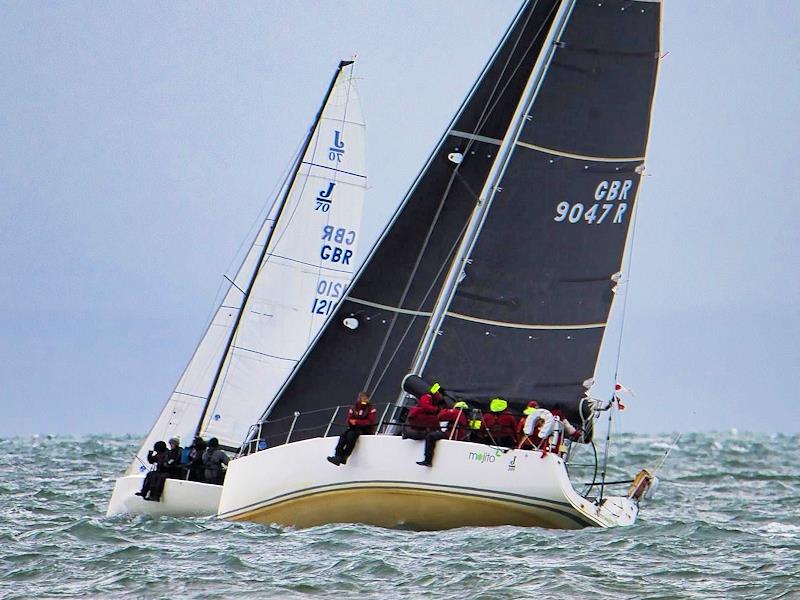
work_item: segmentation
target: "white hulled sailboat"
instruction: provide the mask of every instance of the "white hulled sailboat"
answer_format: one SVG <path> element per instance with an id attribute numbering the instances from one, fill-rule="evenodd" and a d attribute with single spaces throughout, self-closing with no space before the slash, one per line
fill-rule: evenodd
<path id="1" fill-rule="evenodd" d="M 596 402 L 589 394 L 620 273 L 644 164 L 659 55 L 660 2 L 647 0 L 528 0 L 521 9 L 340 304 L 265 413 L 258 427 L 229 468 L 218 511 L 222 518 L 303 526 L 334 522 L 354 522 L 425 529 L 506 524 L 568 528 L 633 524 L 650 478 L 646 473 L 627 495 L 606 495 L 604 479 L 579 494 L 568 477 L 568 455 L 557 440 L 549 453 L 445 439 L 438 442 L 432 467 L 418 466 L 423 443 L 396 435 L 410 398 L 399 388 L 407 373 L 444 384 L 452 396 L 483 408 L 497 395 L 519 412 L 533 399 L 580 425 L 589 444 L 597 417 L 615 401 Z M 331 405 L 347 405 L 364 389 L 380 409 L 379 434 L 362 436 L 347 464 L 336 466 L 327 462 L 342 413 Z"/>
<path id="2" fill-rule="evenodd" d="M 188 446 L 194 437 L 218 438 L 221 448 L 233 451 L 282 385 L 348 287 L 354 272 L 366 183 L 365 168 L 365 127 L 352 71 L 353 61 L 342 61 L 338 67 L 285 184 L 261 228 L 170 398 L 123 476 L 118 479 L 106 514 L 131 513 L 182 515 L 209 515 L 216 514 L 222 486 L 181 479 L 167 479 L 160 502 L 145 501 L 137 495 L 149 466 L 146 461 L 147 452 L 158 441 L 178 437 Z"/>

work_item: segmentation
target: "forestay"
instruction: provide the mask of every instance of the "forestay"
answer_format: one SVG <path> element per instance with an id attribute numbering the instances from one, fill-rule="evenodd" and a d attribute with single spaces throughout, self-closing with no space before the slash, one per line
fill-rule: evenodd
<path id="1" fill-rule="evenodd" d="M 147 451 L 155 441 L 178 435 L 187 444 L 196 432 L 206 437 L 217 437 L 223 446 L 238 446 L 250 426 L 278 390 L 349 285 L 355 267 L 365 189 L 365 127 L 350 62 L 342 62 L 319 114 L 313 125 L 286 192 L 263 225 L 223 301 L 175 389 L 128 472 L 141 469 Z"/>
<path id="2" fill-rule="evenodd" d="M 368 391 L 375 402 L 394 402 L 400 392 L 401 382 L 408 369 L 454 253 L 497 151 L 494 141 L 504 135 L 557 8 L 556 0 L 541 0 L 523 6 L 411 188 L 365 264 L 346 299 L 267 414 L 270 422 L 288 417 L 296 410 L 306 413 L 319 408 L 350 403 L 361 389 Z M 303 414 L 302 431 L 295 431 L 291 439 L 317 435 L 314 425 L 324 426 L 330 415 L 325 412 L 315 415 Z M 285 430 L 285 422 L 265 426 L 267 436 Z"/>
<path id="3" fill-rule="evenodd" d="M 357 278 L 348 296 L 267 414 L 266 435 L 278 432 L 292 412 L 350 403 L 360 389 L 370 392 L 376 403 L 397 399 L 403 377 L 412 367 L 429 380 L 441 380 L 452 392 L 478 402 L 503 395 L 517 408 L 534 397 L 544 406 L 558 405 L 575 420 L 584 394 L 582 383 L 593 375 L 607 322 L 642 172 L 658 61 L 660 2 L 633 0 L 576 1 L 540 0 L 525 3 Z M 489 210 L 477 222 L 478 200 L 502 143 L 513 132 L 511 157 L 500 166 L 501 176 Z M 523 104 L 522 127 L 510 127 L 527 83 L 535 77 L 532 105 Z M 303 428 L 292 439 L 316 435 L 315 418 L 323 425 L 328 413 L 304 415 Z M 440 293 L 449 270 L 463 266 L 454 295 Z M 437 308 L 444 308 L 445 318 L 430 327 L 433 345 L 421 345 L 430 317 Z M 480 221 L 479 237 L 459 256 L 465 230 Z"/>
<path id="4" fill-rule="evenodd" d="M 587 2 L 578 0 L 555 46 L 541 83 L 490 208 L 424 370 L 425 377 L 456 383 L 465 396 L 485 399 L 499 394 L 518 407 L 535 398 L 550 406 L 559 403 L 575 419 L 584 390 L 582 383 L 593 376 L 610 309 L 643 170 L 659 54 L 660 3 L 620 1 Z"/>

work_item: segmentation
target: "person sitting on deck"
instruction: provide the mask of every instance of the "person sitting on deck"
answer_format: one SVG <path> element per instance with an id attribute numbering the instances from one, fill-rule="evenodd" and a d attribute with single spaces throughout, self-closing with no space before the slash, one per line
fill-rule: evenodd
<path id="1" fill-rule="evenodd" d="M 541 441 L 537 434 L 538 430 L 536 422 L 539 418 L 534 416 L 538 408 L 538 402 L 535 400 L 531 400 L 523 411 L 523 415 L 518 422 L 517 430 L 518 448 L 530 450 L 538 447 Z"/>
<path id="2" fill-rule="evenodd" d="M 207 446 L 206 442 L 200 436 L 196 436 L 190 448 L 188 458 L 188 481 L 204 482 L 203 454 Z"/>
<path id="3" fill-rule="evenodd" d="M 154 445 L 153 450 L 147 452 L 147 462 L 155 466 L 155 468 L 146 474 L 141 490 L 135 494 L 141 496 L 144 500 L 155 501 L 159 501 L 163 490 L 165 480 L 168 476 L 166 464 L 168 459 L 167 445 L 162 441 L 157 441 Z"/>
<path id="4" fill-rule="evenodd" d="M 168 440 L 167 460 L 165 467 L 170 478 L 182 478 L 183 472 L 183 468 L 181 465 L 182 449 L 180 446 L 180 441 L 178 437 L 173 437 Z"/>
<path id="5" fill-rule="evenodd" d="M 440 429 L 428 433 L 425 438 L 425 442 L 424 457 L 422 461 L 416 463 L 421 466 L 431 467 L 436 443 L 441 439 L 451 439 L 459 441 L 463 440 L 466 436 L 468 425 L 468 421 L 465 411 L 469 411 L 469 407 L 466 402 L 460 401 L 455 403 L 452 408 L 445 408 L 439 411 L 437 418 L 439 423 Z"/>
<path id="6" fill-rule="evenodd" d="M 377 410 L 370 402 L 367 392 L 360 392 L 354 405 L 348 410 L 347 421 L 347 428 L 340 436 L 333 456 L 328 456 L 326 460 L 337 466 L 346 463 L 348 458 L 354 449 L 359 436 L 363 434 L 369 435 L 374 433 L 377 422 Z"/>
<path id="7" fill-rule="evenodd" d="M 209 440 L 208 445 L 203 454 L 202 461 L 203 462 L 205 483 L 220 485 L 224 484 L 225 472 L 223 465 L 227 465 L 230 459 L 224 451 L 219 448 L 219 443 L 218 438 L 214 437 Z"/>
<path id="8" fill-rule="evenodd" d="M 484 425 L 490 439 L 490 443 L 511 448 L 516 447 L 516 435 L 517 423 L 515 418 L 508 410 L 508 405 L 507 401 L 501 398 L 494 398 L 489 404 L 490 412 L 484 415 Z"/>
<path id="9" fill-rule="evenodd" d="M 441 388 L 439 384 L 435 383 L 428 393 L 422 395 L 418 400 L 418 404 L 410 409 L 403 430 L 402 437 L 406 439 L 423 440 L 429 432 L 437 430 L 439 426 L 439 422 L 437 416 L 439 412 L 442 399 Z"/>

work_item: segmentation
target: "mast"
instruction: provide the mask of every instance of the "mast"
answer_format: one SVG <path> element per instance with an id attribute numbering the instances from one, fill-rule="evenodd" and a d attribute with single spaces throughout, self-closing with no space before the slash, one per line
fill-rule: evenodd
<path id="1" fill-rule="evenodd" d="M 538 57 L 487 178 L 466 228 L 462 241 L 457 251 L 427 324 L 411 366 L 411 373 L 421 376 L 429 358 L 446 313 L 455 295 L 461 275 L 465 268 L 496 193 L 501 190 L 498 184 L 504 173 L 523 127 L 529 109 L 537 94 L 556 47 L 556 43 L 566 25 L 576 0 L 564 0 L 558 10 L 543 45 L 543 50 Z M 396 403 L 402 404 L 405 394 L 401 393 Z"/>
<path id="2" fill-rule="evenodd" d="M 218 365 L 195 430 L 195 436 L 199 435 L 218 385 L 234 340 L 236 336 L 251 293 L 268 251 L 276 227 L 273 226 L 266 238 L 248 285 L 245 291 L 241 306 L 230 334 L 227 340 L 225 350 Z M 306 153 L 340 73 L 344 67 L 352 65 L 355 61 L 341 61 L 336 69 L 314 120 L 309 130 L 292 172 L 278 206 L 273 214 L 276 226 L 291 192 Z"/>

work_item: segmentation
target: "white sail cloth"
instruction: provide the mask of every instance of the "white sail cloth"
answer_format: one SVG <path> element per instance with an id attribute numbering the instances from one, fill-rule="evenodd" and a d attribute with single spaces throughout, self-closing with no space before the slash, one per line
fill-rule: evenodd
<path id="1" fill-rule="evenodd" d="M 223 446 L 238 446 L 249 428 L 277 392 L 349 285 L 355 268 L 365 190 L 365 128 L 351 65 L 340 70 L 284 202 L 277 202 L 234 279 L 236 286 L 247 291 L 266 239 L 270 242 L 243 306 L 244 294 L 236 287 L 231 286 L 176 387 L 127 472 L 143 470 L 146 453 L 156 441 L 178 436 L 188 446 L 202 417 L 199 433 L 206 437 L 217 437 Z M 222 361 L 220 376 L 213 384 Z M 239 309 L 243 312 L 237 327 Z"/>

